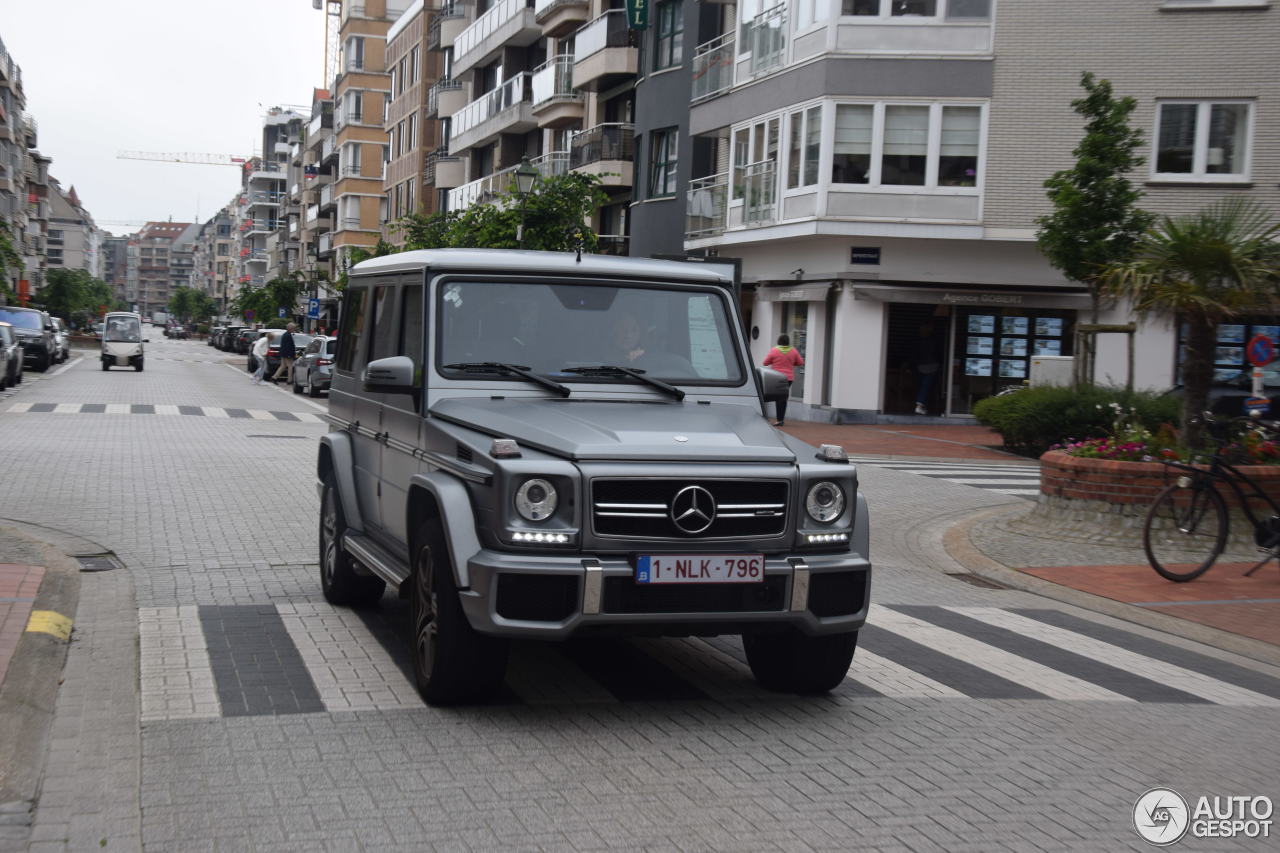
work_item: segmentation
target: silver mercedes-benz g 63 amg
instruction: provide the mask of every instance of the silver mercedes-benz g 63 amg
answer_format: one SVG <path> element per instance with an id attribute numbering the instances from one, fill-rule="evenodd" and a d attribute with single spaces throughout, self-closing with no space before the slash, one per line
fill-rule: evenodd
<path id="1" fill-rule="evenodd" d="M 839 446 L 815 448 L 772 428 L 764 417 L 762 397 L 779 375 L 752 368 L 731 277 L 702 264 L 585 255 L 497 250 L 428 250 L 371 259 L 352 268 L 343 301 L 330 400 L 332 429 L 319 448 L 321 585 L 330 603 L 357 605 L 375 602 L 389 583 L 411 603 L 413 667 L 418 689 L 434 705 L 480 700 L 503 684 L 510 638 L 564 639 L 602 633 L 675 636 L 741 634 L 750 669 L 761 685 L 784 691 L 821 692 L 840 684 L 850 665 L 869 598 L 868 512 L 853 469 Z"/>

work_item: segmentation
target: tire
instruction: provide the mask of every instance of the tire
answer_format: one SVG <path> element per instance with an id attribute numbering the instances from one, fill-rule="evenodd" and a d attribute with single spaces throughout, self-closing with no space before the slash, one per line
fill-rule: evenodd
<path id="1" fill-rule="evenodd" d="M 32 369 L 42 373 L 47 371 L 49 369 L 51 362 L 51 358 L 47 353 L 36 362 Z"/>
<path id="2" fill-rule="evenodd" d="M 301 394 L 303 389 L 301 385 L 296 380 L 296 373 L 292 373 L 290 378 L 292 391 L 295 394 Z"/>
<path id="3" fill-rule="evenodd" d="M 318 398 L 320 395 L 320 390 L 316 387 L 309 374 L 308 375 L 308 379 L 306 389 L 308 396 L 312 398 Z"/>
<path id="4" fill-rule="evenodd" d="M 1151 566 L 1163 577 L 1174 582 L 1186 582 L 1200 576 L 1210 568 L 1225 548 L 1229 529 L 1229 521 L 1225 502 L 1220 493 L 1211 485 L 1195 482 L 1185 487 L 1175 482 L 1159 493 L 1148 511 L 1143 528 L 1143 546 Z"/>
<path id="5" fill-rule="evenodd" d="M 428 522 L 421 527 L 413 538 L 415 551 L 413 573 L 409 579 L 412 621 L 411 656 L 416 686 L 425 702 L 437 706 L 480 702 L 493 697 L 503 684 L 510 643 L 505 639 L 478 634 L 470 625 L 463 610 L 454 578 L 453 569 L 438 523 Z"/>
<path id="6" fill-rule="evenodd" d="M 247 372 L 251 373 L 255 372 L 256 368 L 256 361 L 254 358 L 250 357 L 247 362 L 246 369 Z"/>
<path id="7" fill-rule="evenodd" d="M 110 370 L 110 364 L 106 360 L 102 360 L 102 370 L 105 372 Z"/>
<path id="8" fill-rule="evenodd" d="M 138 372 L 143 372 L 144 364 L 142 360 L 138 360 L 134 365 L 135 371 Z"/>
<path id="9" fill-rule="evenodd" d="M 342 547 L 341 541 L 346 529 L 345 517 L 332 475 L 325 477 L 320 517 L 319 536 L 321 588 L 325 598 L 330 604 L 355 606 L 370 605 L 377 602 L 382 596 L 386 586 L 385 581 L 377 577 L 357 574 L 351 558 Z"/>
<path id="10" fill-rule="evenodd" d="M 793 628 L 781 633 L 744 634 L 742 638 L 748 662 L 756 681 L 768 690 L 804 694 L 824 693 L 838 686 L 848 674 L 856 648 L 858 631 L 820 636 L 807 636 Z"/>

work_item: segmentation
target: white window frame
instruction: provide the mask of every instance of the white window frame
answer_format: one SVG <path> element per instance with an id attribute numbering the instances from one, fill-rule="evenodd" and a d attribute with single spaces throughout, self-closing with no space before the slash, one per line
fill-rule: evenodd
<path id="1" fill-rule="evenodd" d="M 937 0 L 936 14 L 929 16 L 903 15 L 892 15 L 893 0 L 880 0 L 879 13 L 875 15 L 841 15 L 843 0 L 830 0 L 841 5 L 836 8 L 836 17 L 847 22 L 892 22 L 896 24 L 924 24 L 935 25 L 940 23 L 957 24 L 990 23 L 994 17 L 994 8 L 996 0 L 989 0 L 988 16 L 982 17 L 950 18 L 950 5 L 953 0 Z"/>
<path id="2" fill-rule="evenodd" d="M 830 182 L 824 177 L 829 172 L 828 124 L 834 120 L 834 108 L 828 108 L 828 101 L 811 101 L 790 108 L 786 111 L 779 155 L 780 191 L 786 195 L 813 194 L 822 184 Z M 807 162 L 804 152 L 807 146 L 808 120 L 809 111 L 816 107 L 820 108 L 819 119 L 819 135 L 815 182 L 808 184 L 804 183 L 804 173 Z M 793 119 L 798 113 L 801 119 L 800 150 L 800 162 L 798 166 L 798 186 L 788 187 L 791 165 L 791 136 Z"/>
<path id="3" fill-rule="evenodd" d="M 1157 100 L 1156 105 L 1150 157 L 1151 182 L 1220 184 L 1225 183 L 1251 184 L 1252 155 L 1255 133 L 1256 102 L 1252 99 L 1226 98 L 1188 99 L 1171 98 Z M 1230 173 L 1210 173 L 1206 171 L 1211 110 L 1214 105 L 1244 105 L 1248 108 L 1243 156 L 1242 171 Z M 1184 105 L 1197 104 L 1196 131 L 1193 154 L 1192 172 L 1157 172 L 1163 107 L 1167 105 Z"/>
<path id="4" fill-rule="evenodd" d="M 785 187 L 785 170 L 787 155 L 788 139 L 785 133 L 787 125 L 787 113 L 795 108 L 788 106 L 787 110 L 766 114 L 732 126 L 729 135 L 730 144 L 729 159 L 729 205 L 741 205 L 745 202 L 743 197 L 734 198 L 734 181 L 736 177 L 736 138 L 739 132 L 745 130 L 747 134 L 747 159 L 741 164 L 744 169 L 762 162 L 765 152 L 756 151 L 757 135 L 762 136 L 761 142 L 764 147 L 768 147 L 769 122 L 777 122 L 778 132 L 778 149 L 774 163 L 775 179 L 778 183 L 776 189 L 779 194 Z M 763 127 L 763 134 L 757 134 L 756 129 L 758 125 Z M 821 183 L 822 174 L 820 170 L 819 177 Z M 824 121 L 824 141 L 826 127 Z M 821 151 L 820 147 L 820 168 L 821 170 Z M 812 102 L 806 106 L 813 106 Z"/>
<path id="5" fill-rule="evenodd" d="M 820 162 L 820 182 L 843 192 L 863 192 L 974 196 L 983 194 L 986 173 L 989 107 L 988 102 L 969 100 L 921 100 L 899 99 L 877 101 L 841 99 L 832 102 L 830 121 L 824 121 L 822 151 Z M 929 126 L 925 180 L 924 185 L 882 184 L 881 180 L 884 139 L 885 109 L 892 106 L 925 106 L 929 108 Z M 979 127 L 978 163 L 974 187 L 938 186 L 938 173 L 941 148 L 942 113 L 943 107 L 967 107 L 980 109 Z M 836 108 L 841 105 L 869 106 L 873 108 L 872 140 L 868 183 L 834 183 L 829 179 L 835 142 Z"/>

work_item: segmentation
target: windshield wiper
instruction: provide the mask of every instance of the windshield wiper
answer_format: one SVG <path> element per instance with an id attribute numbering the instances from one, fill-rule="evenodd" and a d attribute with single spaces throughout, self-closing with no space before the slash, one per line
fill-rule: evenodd
<path id="1" fill-rule="evenodd" d="M 626 376 L 669 394 L 677 400 L 682 401 L 686 395 L 684 391 L 677 387 L 646 375 L 643 370 L 611 365 L 598 365 L 594 366 L 572 367 L 564 368 L 559 372 L 570 373 L 588 376 Z"/>
<path id="2" fill-rule="evenodd" d="M 541 375 L 534 373 L 526 366 L 495 362 L 467 362 L 443 365 L 443 369 L 470 372 L 499 373 L 518 376 L 555 392 L 564 398 L 570 396 L 571 390 L 566 386 Z"/>

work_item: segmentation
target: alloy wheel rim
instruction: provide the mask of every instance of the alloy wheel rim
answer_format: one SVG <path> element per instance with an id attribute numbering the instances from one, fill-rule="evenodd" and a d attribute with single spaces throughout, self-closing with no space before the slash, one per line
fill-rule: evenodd
<path id="1" fill-rule="evenodd" d="M 336 521 L 336 514 L 331 490 L 326 490 L 325 495 L 324 512 L 322 516 L 322 535 L 323 557 L 322 566 L 326 582 L 331 584 L 334 573 L 334 564 L 336 560 L 336 539 L 335 535 Z"/>
<path id="2" fill-rule="evenodd" d="M 417 605 L 415 616 L 415 641 L 419 668 L 424 680 L 429 680 L 435 655 L 438 635 L 438 623 L 436 618 L 437 604 L 431 580 L 433 561 L 430 546 L 423 546 L 419 552 L 415 576 L 416 601 Z"/>

